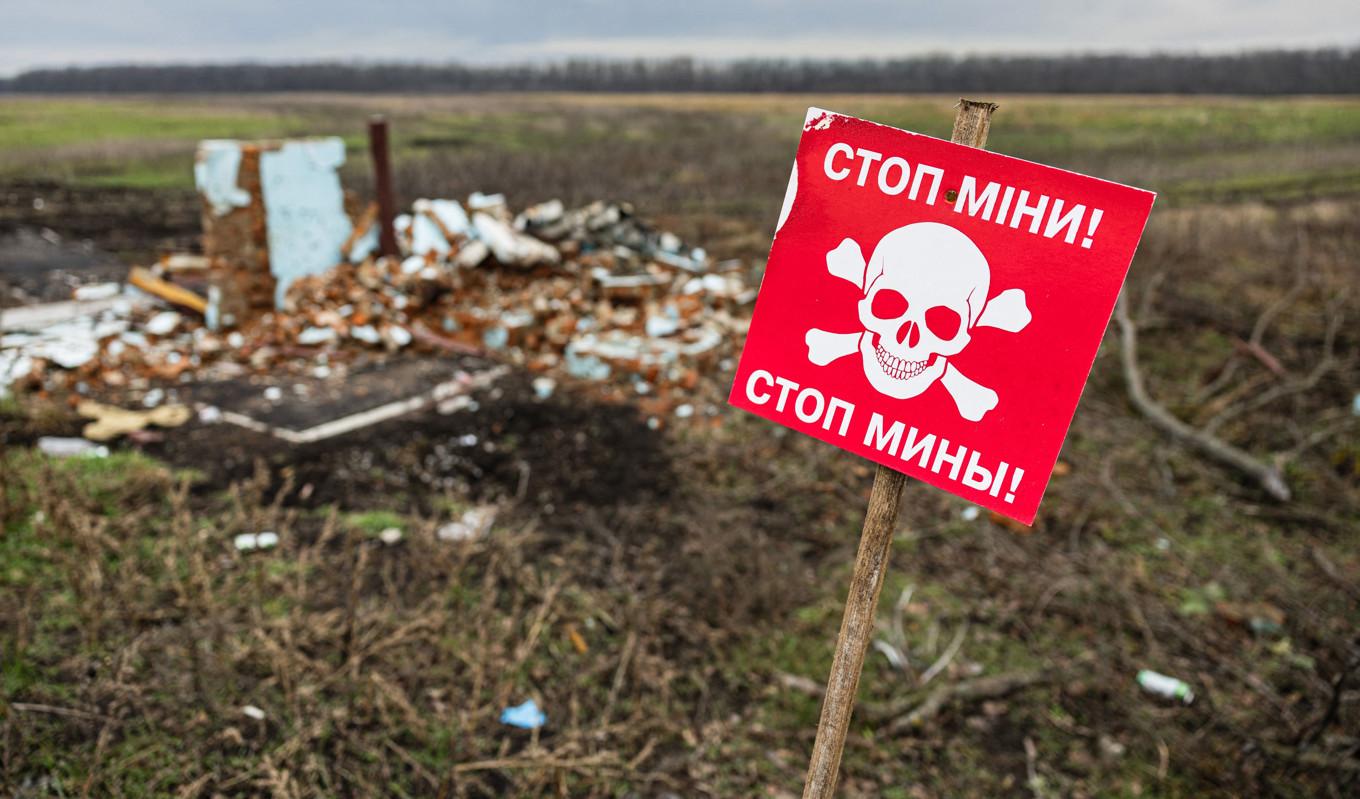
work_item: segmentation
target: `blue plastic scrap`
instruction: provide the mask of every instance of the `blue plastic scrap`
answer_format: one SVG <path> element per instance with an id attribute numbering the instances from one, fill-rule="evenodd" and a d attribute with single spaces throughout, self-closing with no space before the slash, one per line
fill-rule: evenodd
<path id="1" fill-rule="evenodd" d="M 501 723 L 524 729 L 536 729 L 546 725 L 547 717 L 531 698 L 520 705 L 507 708 L 503 711 L 500 717 Z"/>

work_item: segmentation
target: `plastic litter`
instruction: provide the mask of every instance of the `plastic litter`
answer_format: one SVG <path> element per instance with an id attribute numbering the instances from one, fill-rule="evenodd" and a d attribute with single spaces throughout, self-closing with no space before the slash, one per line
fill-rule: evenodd
<path id="1" fill-rule="evenodd" d="M 108 448 L 83 438 L 67 437 L 41 437 L 38 441 L 38 447 L 41 452 L 49 456 L 58 458 L 85 457 L 103 458 L 108 456 L 109 452 Z"/>
<path id="2" fill-rule="evenodd" d="M 539 399 L 546 400 L 552 396 L 556 387 L 556 382 L 552 378 L 540 376 L 534 379 L 532 384 L 535 394 Z"/>
<path id="3" fill-rule="evenodd" d="M 531 699 L 519 705 L 507 708 L 502 713 L 500 717 L 501 723 L 523 729 L 538 729 L 546 724 L 547 717 L 534 701 Z"/>
<path id="4" fill-rule="evenodd" d="M 439 527 L 436 532 L 437 538 L 442 541 L 462 541 L 480 538 L 488 533 L 496 517 L 496 507 L 488 505 L 475 508 L 468 510 L 457 520 L 445 524 Z"/>
<path id="5" fill-rule="evenodd" d="M 1195 695 L 1190 685 L 1179 679 L 1150 670 L 1140 670 L 1136 677 L 1138 683 L 1146 692 L 1168 699 L 1177 699 L 1188 705 L 1194 701 Z"/>
<path id="6" fill-rule="evenodd" d="M 1273 619 L 1263 616 L 1252 616 L 1248 621 L 1248 628 L 1256 635 L 1264 637 L 1271 637 L 1280 635 L 1283 631 L 1282 625 Z"/>
<path id="7" fill-rule="evenodd" d="M 268 549 L 277 546 L 279 540 L 277 533 L 270 531 L 240 534 L 235 537 L 234 544 L 237 550 L 243 552 Z"/>

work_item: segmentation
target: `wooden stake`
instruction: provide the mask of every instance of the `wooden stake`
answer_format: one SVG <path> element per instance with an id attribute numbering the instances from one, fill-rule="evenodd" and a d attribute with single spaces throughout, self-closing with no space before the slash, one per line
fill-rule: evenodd
<path id="1" fill-rule="evenodd" d="M 395 214 L 395 206 L 393 194 L 388 143 L 388 123 L 383 116 L 373 116 L 369 122 L 369 139 L 378 207 L 379 243 L 379 254 L 393 256 L 398 254 L 398 247 L 393 226 Z"/>
<path id="2" fill-rule="evenodd" d="M 830 799 L 833 795 L 865 656 L 873 633 L 875 617 L 888 563 L 906 475 L 880 464 L 875 474 L 845 609 L 804 789 L 803 799 Z M 980 148 L 985 145 L 995 104 L 961 99 L 958 106 L 951 141 Z"/>
<path id="3" fill-rule="evenodd" d="M 990 102 L 960 99 L 957 109 L 951 140 L 952 142 L 978 148 L 985 148 L 990 128 L 991 115 L 997 110 L 998 105 Z"/>
<path id="4" fill-rule="evenodd" d="M 134 266 L 130 272 L 128 282 L 137 288 L 166 300 L 170 303 L 188 308 L 200 314 L 205 314 L 208 306 L 207 299 L 185 288 L 162 279 L 144 267 Z"/>

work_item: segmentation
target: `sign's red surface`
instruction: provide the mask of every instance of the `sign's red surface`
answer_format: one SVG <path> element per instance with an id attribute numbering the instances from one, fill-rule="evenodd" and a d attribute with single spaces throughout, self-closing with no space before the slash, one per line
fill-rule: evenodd
<path id="1" fill-rule="evenodd" d="M 1027 524 L 1032 523 L 1154 200 L 1150 192 L 821 110 L 809 109 L 783 209 L 730 398 L 731 404 L 898 470 Z"/>

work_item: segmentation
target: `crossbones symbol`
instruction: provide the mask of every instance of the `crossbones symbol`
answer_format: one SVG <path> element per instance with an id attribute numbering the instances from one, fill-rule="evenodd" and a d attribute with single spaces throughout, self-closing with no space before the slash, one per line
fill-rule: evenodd
<path id="1" fill-rule="evenodd" d="M 1032 319 L 1022 289 L 1008 289 L 989 299 L 990 269 L 981 251 L 965 234 L 945 224 L 924 222 L 906 225 L 883 236 L 867 263 L 858 244 L 848 237 L 826 255 L 827 270 L 834 276 L 852 282 L 865 293 L 857 305 L 861 331 L 839 333 L 813 328 L 806 332 L 809 360 L 820 367 L 859 352 L 866 377 L 875 391 L 903 400 L 920 395 L 937 381 L 949 392 L 962 418 L 978 422 L 999 403 L 996 392 L 967 378 L 948 360 L 968 346 L 974 327 L 991 327 L 1014 333 L 1023 330 Z"/>

